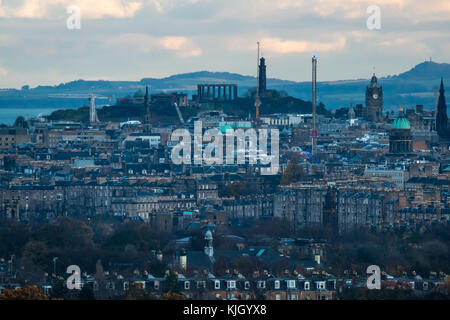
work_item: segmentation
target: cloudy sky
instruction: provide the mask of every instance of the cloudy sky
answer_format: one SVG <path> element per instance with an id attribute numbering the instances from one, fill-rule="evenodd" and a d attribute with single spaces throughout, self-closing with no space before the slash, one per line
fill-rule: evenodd
<path id="1" fill-rule="evenodd" d="M 261 42 L 262 52 L 268 61 L 268 77 L 300 81 L 310 79 L 310 56 L 315 53 L 319 58 L 319 80 L 368 78 L 374 70 L 381 76 L 400 73 L 431 57 L 438 62 L 450 62 L 450 0 L 444 0 L 247 0 L 0 0 L 0 87 L 5 88 L 44 84 L 52 85 L 77 79 L 138 80 L 144 77 L 162 77 L 174 74 L 204 70 L 234 72 L 249 75 L 256 74 L 256 40 Z M 367 29 L 367 7 L 377 5 L 381 10 L 381 30 Z M 68 8 L 75 5 L 81 9 L 81 29 L 67 29 Z"/>

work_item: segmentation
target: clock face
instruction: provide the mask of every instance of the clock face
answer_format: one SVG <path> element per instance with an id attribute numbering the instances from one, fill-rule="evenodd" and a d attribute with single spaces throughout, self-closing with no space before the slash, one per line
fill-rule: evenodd
<path id="1" fill-rule="evenodd" d="M 376 99 L 378 99 L 378 94 L 373 94 L 373 98 Z"/>

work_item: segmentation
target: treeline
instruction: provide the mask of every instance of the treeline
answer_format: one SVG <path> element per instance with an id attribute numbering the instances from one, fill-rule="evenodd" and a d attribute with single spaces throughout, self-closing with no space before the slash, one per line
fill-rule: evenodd
<path id="1" fill-rule="evenodd" d="M 26 280 L 42 280 L 44 273 L 65 274 L 67 266 L 74 264 L 80 266 L 82 272 L 92 273 L 96 271 L 98 260 L 106 267 L 116 263 L 140 267 L 144 266 L 151 261 L 155 251 L 163 249 L 171 238 L 167 235 L 158 233 L 147 224 L 131 222 L 125 223 L 111 219 L 96 218 L 92 219 L 78 219 L 67 217 L 60 217 L 54 221 L 41 225 L 27 225 L 6 219 L 0 221 L 0 257 L 5 261 L 13 258 L 13 263 L 16 270 L 20 270 L 19 276 Z M 164 273 L 164 267 L 160 265 L 158 273 Z"/>

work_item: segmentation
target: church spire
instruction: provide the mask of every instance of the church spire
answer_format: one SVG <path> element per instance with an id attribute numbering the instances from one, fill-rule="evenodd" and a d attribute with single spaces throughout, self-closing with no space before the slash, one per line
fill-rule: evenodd
<path id="1" fill-rule="evenodd" d="M 437 107 L 436 122 L 436 130 L 438 134 L 441 138 L 447 138 L 449 133 L 448 122 L 447 109 L 444 92 L 445 93 L 442 77 L 441 80 L 440 93 Z"/>
<path id="2" fill-rule="evenodd" d="M 148 86 L 146 86 L 146 91 L 144 101 L 146 106 L 148 105 L 149 99 L 149 95 Z"/>

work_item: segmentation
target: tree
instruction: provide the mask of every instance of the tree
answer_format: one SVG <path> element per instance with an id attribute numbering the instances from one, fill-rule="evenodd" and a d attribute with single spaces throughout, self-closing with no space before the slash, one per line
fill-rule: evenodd
<path id="1" fill-rule="evenodd" d="M 80 291 L 78 295 L 78 299 L 81 300 L 95 300 L 95 298 L 93 290 L 91 286 L 87 284 L 85 284 Z"/>
<path id="2" fill-rule="evenodd" d="M 178 283 L 178 274 L 173 270 L 169 270 L 165 278 L 164 286 L 165 284 L 165 291 L 166 293 L 170 292 L 175 293 L 179 293 L 180 291 L 180 289 Z"/>
<path id="3" fill-rule="evenodd" d="M 286 185 L 302 180 L 304 176 L 304 171 L 302 167 L 298 164 L 299 162 L 299 158 L 297 154 L 293 155 L 289 161 L 287 166 L 283 174 L 281 179 L 281 183 L 282 185 Z"/>
<path id="4" fill-rule="evenodd" d="M 447 276 L 445 279 L 444 283 L 444 287 L 446 291 L 447 295 L 450 295 L 450 276 Z"/>
<path id="5" fill-rule="evenodd" d="M 44 294 L 41 290 L 36 287 L 38 286 L 26 286 L 26 287 L 15 289 L 4 289 L 2 294 L 0 294 L 0 300 L 49 300 L 49 299 L 48 295 Z"/>
<path id="6" fill-rule="evenodd" d="M 160 249 L 160 235 L 153 229 L 147 224 L 139 223 L 129 223 L 123 226 L 108 239 L 105 244 L 104 247 L 111 249 L 120 251 L 124 251 L 126 247 L 131 248 L 131 247 L 127 245 L 133 245 L 135 249 L 139 252 L 149 253 L 152 250 L 156 250 Z"/>
<path id="7" fill-rule="evenodd" d="M 10 219 L 0 218 L 0 257 L 8 256 L 12 254 L 19 256 L 23 252 L 23 248 L 29 240 L 30 235 L 29 228 L 26 226 Z M 6 163 L 9 158 L 5 156 L 4 160 Z"/>
<path id="8" fill-rule="evenodd" d="M 220 256 L 214 261 L 213 268 L 212 267 L 214 275 L 222 276 L 226 274 L 226 270 L 229 270 L 233 268 L 232 262 L 231 261 L 228 257 Z"/>
<path id="9" fill-rule="evenodd" d="M 149 294 L 140 284 L 136 283 L 132 283 L 130 286 L 130 288 L 125 298 L 127 300 L 148 300 L 150 299 L 150 295 Z"/>
<path id="10" fill-rule="evenodd" d="M 256 269 L 255 264 L 250 257 L 246 256 L 241 256 L 234 261 L 234 265 L 238 271 L 240 273 L 247 277 L 249 277 L 254 273 L 252 272 Z"/>
<path id="11" fill-rule="evenodd" d="M 35 265 L 42 266 L 47 266 L 49 262 L 51 254 L 48 247 L 47 247 L 45 243 L 38 241 L 31 241 L 26 244 L 24 248 L 23 255 L 26 258 L 30 259 Z"/>
<path id="12" fill-rule="evenodd" d="M 170 291 L 165 293 L 162 296 L 162 300 L 184 300 L 184 296 L 179 293 L 175 293 Z"/>
<path id="13" fill-rule="evenodd" d="M 70 291 L 67 287 L 66 281 L 62 278 L 53 277 L 52 280 L 52 300 L 55 299 L 64 299 Z"/>
<path id="14" fill-rule="evenodd" d="M 228 194 L 234 197 L 237 197 L 245 195 L 247 190 L 246 191 L 245 185 L 244 183 L 238 182 L 234 182 L 229 185 L 228 185 L 226 189 Z"/>

